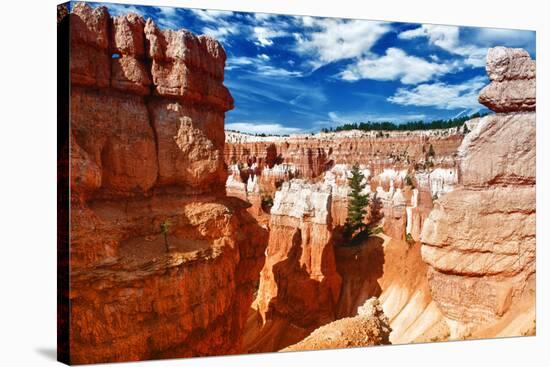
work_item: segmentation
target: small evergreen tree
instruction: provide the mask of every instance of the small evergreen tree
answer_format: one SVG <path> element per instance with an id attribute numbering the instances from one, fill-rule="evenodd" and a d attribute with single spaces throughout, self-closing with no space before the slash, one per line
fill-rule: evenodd
<path id="1" fill-rule="evenodd" d="M 263 195 L 261 198 L 261 207 L 264 212 L 269 213 L 274 202 L 273 201 L 273 197 L 272 197 L 269 195 Z"/>
<path id="2" fill-rule="evenodd" d="M 408 173 L 405 177 L 405 183 L 406 185 L 411 187 L 414 188 L 414 183 L 412 178 Z"/>
<path id="3" fill-rule="evenodd" d="M 364 230 L 366 226 L 363 221 L 366 214 L 366 209 L 369 203 L 369 194 L 361 194 L 367 183 L 363 183 L 364 177 L 363 173 L 359 169 L 358 164 L 355 164 L 351 171 L 351 177 L 348 178 L 348 183 L 351 189 L 349 194 L 348 213 L 345 225 L 344 226 L 344 235 L 347 239 L 351 239 L 356 232 Z"/>
<path id="4" fill-rule="evenodd" d="M 165 246 L 166 252 L 169 252 L 169 247 L 167 238 L 169 230 L 169 228 L 171 224 L 167 219 L 160 224 L 160 230 L 164 237 Z"/>

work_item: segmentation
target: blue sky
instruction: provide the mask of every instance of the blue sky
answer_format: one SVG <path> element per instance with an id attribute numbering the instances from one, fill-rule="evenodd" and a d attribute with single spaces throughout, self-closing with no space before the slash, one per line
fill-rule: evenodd
<path id="1" fill-rule="evenodd" d="M 254 133 L 286 134 L 315 131 L 348 122 L 373 121 L 393 121 L 397 123 L 422 119 L 428 121 L 441 118 L 449 118 L 485 110 L 477 101 L 478 92 L 488 81 L 484 67 L 487 48 L 499 45 L 525 48 L 535 59 L 535 32 L 530 31 L 386 22 L 332 18 L 293 16 L 178 8 L 112 4 L 105 3 L 112 15 L 134 12 L 153 19 L 160 28 L 169 29 L 186 28 L 197 34 L 209 34 L 222 42 L 227 54 L 225 82 L 235 100 L 235 109 L 226 114 L 226 128 Z"/>

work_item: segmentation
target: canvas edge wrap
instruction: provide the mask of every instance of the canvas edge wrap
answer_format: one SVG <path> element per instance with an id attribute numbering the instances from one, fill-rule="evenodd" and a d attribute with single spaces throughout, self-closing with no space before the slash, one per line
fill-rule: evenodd
<path id="1" fill-rule="evenodd" d="M 70 330 L 69 326 L 70 308 L 69 292 L 70 272 L 70 190 L 69 180 L 70 178 L 69 169 L 70 156 L 69 139 L 70 115 L 69 109 L 70 105 L 69 41 L 70 29 L 70 18 L 68 14 L 69 2 L 57 5 L 57 360 L 66 364 L 70 364 L 70 345 L 69 340 Z"/>

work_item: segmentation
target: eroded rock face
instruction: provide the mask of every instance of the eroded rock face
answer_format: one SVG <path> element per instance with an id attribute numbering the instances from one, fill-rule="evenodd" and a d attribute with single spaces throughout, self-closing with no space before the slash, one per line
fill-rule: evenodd
<path id="1" fill-rule="evenodd" d="M 320 184 L 310 184 L 300 180 L 293 180 L 284 184 L 281 190 L 276 193 L 271 213 L 269 242 L 266 255 L 266 262 L 262 271 L 258 294 L 258 309 L 264 321 L 276 318 L 282 318 L 301 328 L 310 329 L 334 320 L 340 289 L 341 279 L 336 269 L 331 229 L 330 208 L 331 188 Z"/>
<path id="2" fill-rule="evenodd" d="M 226 54 L 219 42 L 205 35 L 197 36 L 186 30 L 159 30 L 152 21 L 148 20 L 144 29 L 148 47 L 148 55 L 152 60 L 151 72 L 156 94 L 170 96 L 180 96 L 190 101 L 201 103 L 205 102 L 219 110 L 225 111 L 233 108 L 233 100 L 227 88 L 222 84 Z"/>
<path id="3" fill-rule="evenodd" d="M 110 84 L 110 66 L 109 45 L 109 27 L 110 17 L 106 7 L 98 7 L 94 9 L 84 3 L 77 3 L 74 6 L 70 15 L 71 34 L 70 43 L 71 51 L 70 72 L 72 85 L 77 85 L 89 87 L 108 87 Z"/>
<path id="4" fill-rule="evenodd" d="M 502 47 L 495 47 L 488 50 L 486 71 L 491 81 L 491 83 L 482 90 L 479 96 L 479 102 L 496 112 L 533 111 L 536 109 L 536 62 L 530 58 L 529 53 L 522 49 L 514 49 Z"/>
<path id="5" fill-rule="evenodd" d="M 216 111 L 208 110 L 174 100 L 165 99 L 160 101 L 155 101 L 149 104 L 149 109 L 158 141 L 159 174 L 158 183 L 163 186 L 178 186 L 188 188 L 195 192 L 214 191 L 223 193 L 227 174 L 223 160 L 223 130 L 224 118 L 223 114 Z"/>
<path id="6" fill-rule="evenodd" d="M 146 22 L 135 13 L 111 18 L 104 7 L 92 9 L 88 4 L 76 3 L 71 14 L 71 108 L 73 145 L 79 168 L 92 170 L 82 173 L 88 183 L 73 182 L 74 192 L 88 197 L 92 196 L 150 194 L 153 189 L 177 188 L 192 193 L 223 193 L 226 175 L 223 158 L 224 142 L 224 112 L 233 107 L 233 100 L 223 84 L 223 68 L 226 56 L 218 42 L 206 36 L 197 37 L 186 31 L 159 31 L 151 21 Z M 157 62 L 161 62 L 164 68 L 173 69 L 174 82 L 156 74 Z M 202 90 L 207 84 L 219 92 L 212 94 L 210 90 Z M 176 72 L 176 68 L 186 68 L 184 73 Z"/>
<path id="7" fill-rule="evenodd" d="M 71 29 L 71 220 L 70 359 L 72 363 L 85 363 L 224 354 L 241 352 L 242 331 L 263 264 L 267 233 L 246 210 L 249 204 L 225 196 L 226 169 L 224 163 L 224 112 L 232 108 L 233 100 L 223 84 L 225 54 L 219 42 L 205 36 L 198 37 L 186 31 L 159 31 L 153 23 L 132 14 L 111 18 L 104 7 L 92 9 L 88 4 L 77 3 L 70 15 Z M 170 223 L 166 244 L 160 230 L 160 223 Z"/>
<path id="8" fill-rule="evenodd" d="M 530 299 L 534 308 L 535 252 L 535 219 L 536 215 L 535 188 L 535 150 L 536 133 L 535 112 L 514 112 L 483 117 L 458 149 L 461 160 L 461 186 L 437 201 L 424 226 L 421 237 L 423 244 L 422 257 L 431 266 L 428 274 L 432 295 L 447 318 L 451 327 L 452 337 L 464 337 L 489 324 L 497 322 L 526 297 Z M 497 81 L 529 75 L 530 63 L 523 51 L 495 49 L 490 51 L 488 57 L 488 69 L 491 79 Z M 508 105 L 511 110 L 522 110 L 512 103 Z M 495 54 L 501 55 L 501 59 L 495 61 Z M 511 333 L 521 333 L 517 327 Z"/>

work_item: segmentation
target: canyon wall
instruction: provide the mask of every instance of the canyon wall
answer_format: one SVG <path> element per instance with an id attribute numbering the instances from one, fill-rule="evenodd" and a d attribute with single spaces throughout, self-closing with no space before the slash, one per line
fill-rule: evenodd
<path id="1" fill-rule="evenodd" d="M 267 167 L 272 168 L 277 165 L 286 164 L 293 167 L 294 173 L 298 173 L 304 178 L 315 178 L 336 164 L 345 164 L 352 165 L 357 162 L 370 165 L 373 175 L 377 175 L 385 168 L 404 168 L 424 161 L 431 144 L 438 157 L 441 164 L 445 162 L 453 164 L 452 157 L 463 137 L 459 128 L 437 130 L 423 131 L 362 131 L 356 130 L 328 133 L 306 134 L 296 134 L 288 136 L 255 136 L 229 131 L 226 134 L 225 160 L 228 165 L 236 164 L 253 169 L 251 173 L 258 172 Z"/>
<path id="2" fill-rule="evenodd" d="M 233 107 L 233 99 L 223 83 L 226 54 L 218 41 L 206 36 L 196 36 L 187 31 L 160 30 L 153 22 L 133 14 L 111 17 L 105 7 L 92 8 L 85 3 L 75 3 L 70 14 L 62 14 L 59 20 L 70 32 L 70 67 L 71 89 L 70 102 L 71 202 L 70 363 L 84 363 L 240 353 L 242 332 L 263 263 L 268 234 L 247 211 L 248 203 L 225 196 L 226 168 L 224 161 L 224 113 Z M 167 230 L 166 237 L 161 231 L 161 224 Z"/>
<path id="3" fill-rule="evenodd" d="M 497 47 L 489 50 L 487 57 L 487 71 L 492 83 L 480 92 L 479 101 L 499 113 L 483 117 L 466 137 L 459 148 L 461 178 L 459 187 L 437 201 L 425 224 L 421 235 L 423 260 L 429 265 L 428 278 L 432 296 L 445 316 L 453 338 L 488 336 L 506 336 L 531 334 L 535 332 L 534 294 L 535 290 L 535 240 L 536 194 L 535 155 L 536 151 L 535 84 L 535 63 L 524 50 Z"/>

